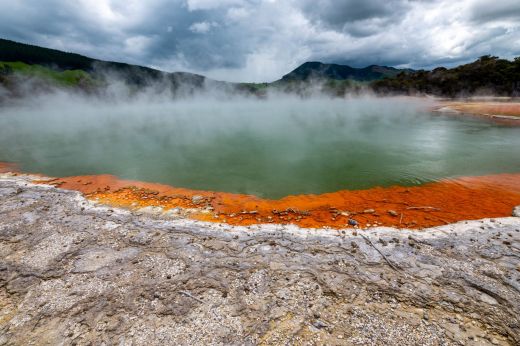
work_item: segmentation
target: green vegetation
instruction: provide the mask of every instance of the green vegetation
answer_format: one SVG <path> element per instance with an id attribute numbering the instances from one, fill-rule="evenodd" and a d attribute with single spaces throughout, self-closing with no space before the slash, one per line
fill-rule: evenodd
<path id="1" fill-rule="evenodd" d="M 145 86 L 154 81 L 160 80 L 167 73 L 153 69 L 145 67 L 123 63 L 98 60 L 73 53 L 64 52 L 57 50 L 30 45 L 4 39 L 0 39 L 0 61 L 9 62 L 21 62 L 31 65 L 40 65 L 56 71 L 81 70 L 90 73 L 95 79 L 102 77 L 104 72 L 109 71 L 119 77 L 132 86 L 139 87 Z"/>
<path id="2" fill-rule="evenodd" d="M 421 70 L 410 73 L 400 73 L 395 77 L 373 82 L 371 86 L 377 93 L 408 94 L 430 94 L 439 96 L 454 97 L 468 96 L 477 94 L 515 96 L 520 96 L 520 56 L 511 61 L 492 56 L 486 55 L 473 62 L 450 69 L 440 67 L 430 71 Z"/>
<path id="3" fill-rule="evenodd" d="M 205 77 L 189 73 L 178 72 L 174 73 L 168 73 L 146 67 L 116 62 L 97 60 L 77 54 L 25 44 L 4 39 L 0 39 L 0 62 L 4 62 L 0 68 L 0 85 L 9 92 L 6 97 L 5 92 L 3 98 L 21 97 L 28 93 L 39 91 L 44 91 L 53 86 L 76 88 L 85 91 L 94 92 L 107 85 L 109 80 L 116 80 L 124 83 L 131 92 L 158 85 L 171 90 L 173 94 L 178 92 L 188 94 L 204 87 Z M 35 81 L 39 83 L 32 83 L 29 89 L 22 87 L 21 83 L 28 80 Z M 213 82 L 220 87 L 228 87 L 227 83 L 221 83 Z"/>
<path id="4" fill-rule="evenodd" d="M 261 97 L 265 96 L 267 94 L 268 90 L 272 88 L 272 84 L 270 83 L 239 83 L 236 85 L 236 89 L 240 92 L 244 92 L 247 94 L 252 94 Z"/>
<path id="5" fill-rule="evenodd" d="M 94 81 L 90 75 L 86 72 L 81 70 L 72 70 L 58 71 L 39 65 L 31 65 L 21 62 L 0 62 L 0 75 L 6 77 L 17 76 L 32 78 L 36 78 L 62 86 L 69 87 L 94 85 Z"/>
<path id="6" fill-rule="evenodd" d="M 249 90 L 253 92 L 257 92 L 266 90 L 270 85 L 270 83 L 239 83 L 239 87 L 243 88 L 245 90 Z"/>
<path id="7" fill-rule="evenodd" d="M 271 88 L 281 92 L 297 94 L 303 97 L 309 96 L 316 92 L 326 94 L 335 97 L 341 97 L 348 93 L 353 93 L 360 92 L 368 87 L 369 83 L 365 81 L 360 81 L 352 79 L 339 80 L 333 79 L 323 79 L 301 80 L 292 80 L 282 79 L 269 84 L 269 88 Z"/>
<path id="8" fill-rule="evenodd" d="M 335 80 L 331 79 L 326 82 L 323 86 L 323 91 L 329 94 L 336 96 L 342 96 L 349 92 L 359 92 L 366 89 L 368 87 L 369 83 L 365 81 L 359 81 L 354 79 L 340 80 Z"/>

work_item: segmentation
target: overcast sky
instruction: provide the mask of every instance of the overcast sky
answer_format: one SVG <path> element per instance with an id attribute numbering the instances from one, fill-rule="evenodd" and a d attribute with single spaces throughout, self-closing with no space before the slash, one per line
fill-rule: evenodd
<path id="1" fill-rule="evenodd" d="M 401 67 L 428 68 L 441 65 L 450 66 L 470 61 L 482 55 L 491 54 L 506 58 L 520 56 L 520 0 L 250 0 L 0 0 L 0 37 L 87 55 L 95 58 L 139 64 L 169 71 L 187 71 L 200 73 L 216 79 L 234 81 L 274 81 L 306 61 L 316 61 L 347 64 L 357 67 L 377 64 Z"/>

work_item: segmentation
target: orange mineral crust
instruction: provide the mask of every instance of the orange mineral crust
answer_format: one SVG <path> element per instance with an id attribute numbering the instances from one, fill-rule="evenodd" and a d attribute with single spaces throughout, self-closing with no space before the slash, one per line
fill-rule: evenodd
<path id="1" fill-rule="evenodd" d="M 452 107 L 457 110 L 462 111 L 478 114 L 488 115 L 490 114 L 501 115 L 520 116 L 520 103 L 516 102 L 494 102 L 468 102 L 462 103 L 453 103 Z"/>
<path id="2" fill-rule="evenodd" d="M 387 188 L 377 187 L 372 189 L 351 191 L 347 190 L 317 195 L 302 195 L 290 196 L 277 200 L 263 199 L 255 196 L 218 192 L 189 190 L 160 184 L 125 180 L 109 175 L 81 176 L 54 179 L 51 183 L 62 188 L 80 191 L 90 198 L 111 205 L 135 209 L 151 206 L 160 206 L 166 210 L 178 207 L 190 217 L 199 220 L 215 222 L 224 222 L 235 225 L 248 225 L 260 223 L 296 224 L 302 227 L 313 228 L 325 227 L 342 228 L 349 226 L 349 220 L 355 220 L 361 228 L 379 225 L 414 228 L 430 227 L 464 220 L 510 216 L 514 206 L 520 205 L 520 173 L 460 178 L 431 183 L 415 187 L 396 186 Z"/>
<path id="3" fill-rule="evenodd" d="M 18 167 L 16 164 L 7 162 L 0 162 L 0 173 L 17 172 L 19 171 Z"/>
<path id="4" fill-rule="evenodd" d="M 468 102 L 446 101 L 440 103 L 440 107 L 435 107 L 434 110 L 439 110 L 446 108 L 453 110 L 461 114 L 466 115 L 470 114 L 478 117 L 485 118 L 504 125 L 513 126 L 520 126 L 520 102 Z"/>

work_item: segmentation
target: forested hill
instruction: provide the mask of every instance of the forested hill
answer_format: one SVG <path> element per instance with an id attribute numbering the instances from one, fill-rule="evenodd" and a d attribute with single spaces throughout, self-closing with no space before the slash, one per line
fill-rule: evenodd
<path id="1" fill-rule="evenodd" d="M 63 70 L 82 70 L 87 71 L 92 69 L 96 60 L 88 57 L 83 56 L 78 54 L 65 52 L 53 49 L 45 48 L 4 39 L 0 39 L 0 61 L 9 62 L 23 62 L 29 64 L 36 64 L 56 67 Z M 117 65 L 119 63 L 113 63 Z"/>
<path id="2" fill-rule="evenodd" d="M 173 73 L 166 73 L 161 71 L 146 67 L 117 62 L 105 61 L 95 59 L 72 53 L 26 44 L 4 39 L 0 39 L 0 62 L 20 62 L 32 65 L 39 65 L 59 71 L 72 70 L 81 70 L 93 75 L 104 73 L 108 71 L 123 79 L 129 84 L 139 86 L 144 86 L 148 84 L 159 80 L 168 79 L 176 86 L 181 83 L 191 84 L 195 86 L 201 86 L 205 80 L 204 76 L 188 73 L 179 72 Z"/>
<path id="3" fill-rule="evenodd" d="M 450 97 L 462 97 L 474 95 L 489 95 L 520 96 L 520 56 L 511 61 L 493 56 L 485 55 L 471 63 L 462 65 L 449 69 L 442 67 L 435 68 L 431 71 L 422 70 L 409 73 L 399 73 L 395 77 L 374 81 L 371 85 L 372 89 L 378 93 L 385 94 L 426 94 Z"/>

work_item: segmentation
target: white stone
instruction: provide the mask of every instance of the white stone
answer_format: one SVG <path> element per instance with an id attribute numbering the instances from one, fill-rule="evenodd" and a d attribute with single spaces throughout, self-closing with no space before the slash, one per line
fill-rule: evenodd
<path id="1" fill-rule="evenodd" d="M 497 305 L 498 303 L 494 298 L 484 293 L 482 293 L 480 297 L 481 301 L 490 305 Z"/>
<path id="2" fill-rule="evenodd" d="M 142 208 L 138 209 L 138 211 L 137 212 L 141 214 L 158 215 L 162 213 L 163 212 L 163 208 L 154 206 L 149 206 Z"/>

